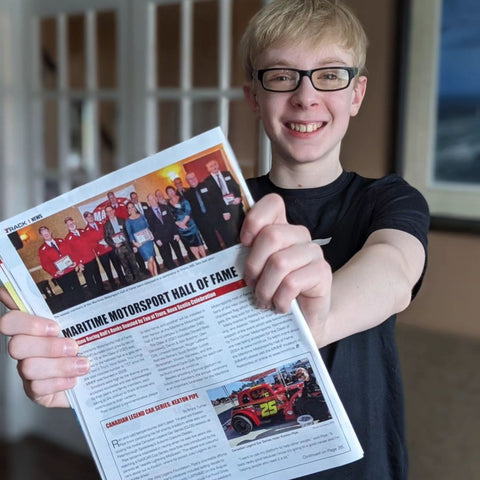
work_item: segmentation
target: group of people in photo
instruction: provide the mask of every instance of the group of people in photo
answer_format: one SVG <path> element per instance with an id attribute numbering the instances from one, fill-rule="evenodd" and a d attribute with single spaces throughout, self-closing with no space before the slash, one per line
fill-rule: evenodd
<path id="1" fill-rule="evenodd" d="M 44 241 L 38 253 L 41 266 L 61 289 L 64 295 L 72 300 L 68 306 L 159 274 L 163 270 L 169 270 L 237 243 L 241 225 L 245 214 L 239 185 L 228 170 L 221 170 L 216 160 L 210 160 L 206 165 L 209 175 L 201 182 L 193 171 L 185 175 L 186 187 L 179 176 L 163 192 L 160 188 L 141 199 L 136 191 L 131 191 L 127 198 L 118 196 L 112 191 L 108 192 L 103 209 L 104 214 L 88 210 L 83 212 L 84 225 L 79 226 L 74 218 L 68 216 L 64 220 L 67 231 L 65 238 L 54 236 L 50 229 L 43 225 L 38 230 Z M 107 289 L 102 278 L 100 264 L 108 280 Z M 86 284 L 82 287 L 78 273 L 83 275 Z"/>

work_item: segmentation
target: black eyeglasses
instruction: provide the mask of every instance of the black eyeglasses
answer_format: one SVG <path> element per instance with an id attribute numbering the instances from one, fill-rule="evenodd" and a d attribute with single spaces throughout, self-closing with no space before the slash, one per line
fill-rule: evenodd
<path id="1" fill-rule="evenodd" d="M 294 91 L 298 88 L 303 77 L 307 76 L 316 90 L 323 91 L 335 91 L 345 89 L 350 85 L 351 81 L 358 73 L 358 68 L 352 67 L 323 67 L 318 69 L 308 70 L 302 70 L 290 68 L 273 68 L 258 70 L 257 77 L 264 89 L 273 92 L 290 92 Z"/>

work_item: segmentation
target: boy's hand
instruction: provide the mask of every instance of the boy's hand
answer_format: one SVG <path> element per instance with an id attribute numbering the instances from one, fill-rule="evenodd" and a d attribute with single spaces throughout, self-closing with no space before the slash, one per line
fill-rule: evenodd
<path id="1" fill-rule="evenodd" d="M 315 321 L 315 329 L 318 333 L 327 317 L 330 309 L 332 278 L 331 268 L 324 258 L 322 248 L 313 242 L 307 229 L 302 226 L 291 225 L 287 223 L 283 200 L 277 194 L 271 194 L 264 197 L 254 205 L 247 215 L 242 228 L 240 237 L 243 244 L 251 249 L 245 268 L 245 282 L 255 290 L 255 303 L 260 308 L 272 308 L 281 313 L 289 312 L 292 301 L 296 298 L 308 322 Z"/>
<path id="2" fill-rule="evenodd" d="M 51 407 L 70 407 L 65 391 L 74 387 L 76 383 L 76 377 L 86 374 L 90 368 L 87 358 L 77 356 L 78 346 L 73 339 L 59 338 L 59 325 L 54 321 L 13 310 L 0 318 L 0 333 L 12 337 L 8 347 L 11 357 L 18 361 L 18 371 L 22 379 L 27 396 L 40 405 Z M 12 309 L 16 308 L 15 304 L 4 288 L 0 288 L 0 299 L 7 307 Z"/>

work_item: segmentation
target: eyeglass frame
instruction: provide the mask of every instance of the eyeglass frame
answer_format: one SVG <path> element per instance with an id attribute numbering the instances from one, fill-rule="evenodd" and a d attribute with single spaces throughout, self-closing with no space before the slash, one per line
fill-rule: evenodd
<path id="1" fill-rule="evenodd" d="M 296 91 L 300 85 L 303 77 L 308 77 L 314 89 L 318 91 L 328 92 L 344 90 L 349 87 L 352 81 L 360 70 L 356 67 L 333 66 L 331 67 L 322 67 L 310 70 L 303 70 L 294 68 L 282 67 L 278 67 L 256 70 L 256 79 L 258 79 L 262 87 L 265 91 L 277 93 L 286 93 Z M 300 75 L 297 84 L 294 89 L 284 90 L 273 90 L 265 87 L 263 81 L 263 77 L 266 72 L 273 71 L 280 71 L 285 70 L 297 72 Z M 348 81 L 345 87 L 331 89 L 320 89 L 315 86 L 311 76 L 316 72 L 323 70 L 331 70 L 334 69 L 339 69 L 347 71 L 348 75 Z M 255 78 L 255 71 L 254 76 Z"/>

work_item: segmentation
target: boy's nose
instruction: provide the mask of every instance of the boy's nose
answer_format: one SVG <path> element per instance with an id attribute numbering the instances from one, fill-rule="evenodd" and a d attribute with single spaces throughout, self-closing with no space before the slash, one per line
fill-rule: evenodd
<path id="1" fill-rule="evenodd" d="M 291 99 L 292 103 L 303 108 L 312 106 L 317 105 L 319 101 L 318 97 L 319 97 L 320 92 L 315 89 L 310 79 L 305 75 L 300 81 L 298 88 L 293 92 Z"/>

